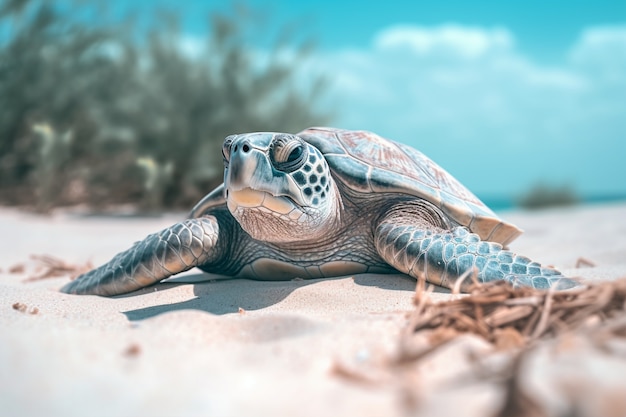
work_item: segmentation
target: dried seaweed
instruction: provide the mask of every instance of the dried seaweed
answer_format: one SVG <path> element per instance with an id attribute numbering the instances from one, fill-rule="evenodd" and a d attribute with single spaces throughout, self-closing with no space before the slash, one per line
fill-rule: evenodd
<path id="1" fill-rule="evenodd" d="M 56 257 L 48 255 L 31 255 L 30 258 L 34 263 L 34 270 L 23 282 L 29 282 L 38 281 L 44 279 L 64 276 L 68 276 L 73 280 L 81 274 L 93 269 L 93 264 L 89 261 L 84 264 L 73 264 Z M 24 273 L 26 269 L 26 265 L 22 263 L 10 267 L 11 273 Z"/>
<path id="2" fill-rule="evenodd" d="M 39 309 L 36 307 L 29 308 L 26 304 L 19 302 L 17 302 L 12 305 L 13 309 L 20 312 L 25 313 L 32 314 L 30 315 L 35 315 L 39 313 Z"/>
<path id="3" fill-rule="evenodd" d="M 390 387 L 396 391 L 401 409 L 408 414 L 415 414 L 421 405 L 423 393 L 420 384 L 420 365 L 440 353 L 442 348 L 461 335 L 468 333 L 478 335 L 491 343 L 496 351 L 504 351 L 509 358 L 504 366 L 496 365 L 486 357 L 468 357 L 473 366 L 469 375 L 457 375 L 448 387 L 485 382 L 496 382 L 504 388 L 504 400 L 493 416 L 531 416 L 542 417 L 549 414 L 544 404 L 528 392 L 521 378 L 528 358 L 538 349 L 544 349 L 548 338 L 557 337 L 564 342 L 575 334 L 578 340 L 588 340 L 596 350 L 609 354 L 620 354 L 614 343 L 615 338 L 626 338 L 626 277 L 615 281 L 592 284 L 565 291 L 545 291 L 528 288 L 515 288 L 507 282 L 478 283 L 475 277 L 468 274 L 461 279 L 472 279 L 468 296 L 458 295 L 459 284 L 453 292 L 455 298 L 447 301 L 434 301 L 430 295 L 432 287 L 427 288 L 424 280 L 418 280 L 414 301 L 415 309 L 408 315 L 408 324 L 401 334 L 395 355 L 375 366 L 350 366 L 337 362 L 332 369 L 334 375 L 350 382 L 369 387 Z M 581 404 L 571 400 L 569 405 L 572 415 L 580 411 Z"/>
<path id="4" fill-rule="evenodd" d="M 587 268 L 594 267 L 596 266 L 595 262 L 584 257 L 579 257 L 576 262 L 575 267 L 578 268 Z"/>
<path id="5" fill-rule="evenodd" d="M 507 370 L 508 371 L 503 383 L 505 387 L 505 396 L 503 405 L 494 417 L 545 417 L 547 413 L 534 398 L 530 396 L 524 391 L 523 384 L 520 380 L 521 372 L 524 365 L 524 361 L 531 350 L 527 349 L 513 358 Z"/>
<path id="6" fill-rule="evenodd" d="M 626 337 L 626 277 L 615 281 L 591 284 L 567 291 L 545 291 L 528 288 L 515 288 L 509 283 L 502 281 L 479 283 L 474 279 L 469 288 L 469 295 L 442 302 L 433 301 L 423 285 L 418 284 L 414 301 L 415 307 L 409 318 L 409 328 L 404 332 L 399 345 L 400 356 L 395 365 L 418 363 L 461 334 L 470 333 L 480 336 L 494 345 L 495 349 L 513 353 L 511 360 L 505 370 L 506 376 L 501 381 L 506 393 L 502 407 L 497 411 L 496 416 L 545 416 L 546 412 L 537 400 L 524 391 L 520 378 L 525 358 L 539 345 L 538 340 L 575 333 L 606 353 L 617 353 L 611 349 L 611 341 Z M 429 331 L 431 346 L 421 350 L 420 354 L 407 355 L 416 334 Z M 493 379 L 494 375 L 488 366 L 478 363 L 474 370 L 474 377 L 481 381 Z M 576 404 L 572 403 L 571 407 L 576 412 Z"/>
<path id="7" fill-rule="evenodd" d="M 370 386 L 379 386 L 382 382 L 378 375 L 374 375 L 370 372 L 361 371 L 353 367 L 351 367 L 345 363 L 336 361 L 333 364 L 330 370 L 330 373 L 344 380 L 361 385 Z"/>
<path id="8" fill-rule="evenodd" d="M 141 354 L 142 350 L 140 345 L 136 343 L 132 343 L 124 350 L 123 355 L 130 358 L 134 358 L 139 356 Z"/>
<path id="9" fill-rule="evenodd" d="M 507 348 L 513 346 L 518 347 L 544 337 L 578 329 L 589 323 L 601 323 L 624 312 L 626 305 L 626 278 L 615 281 L 591 284 L 566 291 L 546 291 L 523 287 L 514 288 L 509 282 L 497 281 L 479 284 L 475 282 L 469 286 L 469 295 L 448 301 L 433 302 L 425 291 L 416 291 L 415 300 L 416 309 L 411 313 L 410 324 L 412 333 L 427 329 L 451 329 L 458 333 L 473 333 L 481 336 L 498 347 Z"/>

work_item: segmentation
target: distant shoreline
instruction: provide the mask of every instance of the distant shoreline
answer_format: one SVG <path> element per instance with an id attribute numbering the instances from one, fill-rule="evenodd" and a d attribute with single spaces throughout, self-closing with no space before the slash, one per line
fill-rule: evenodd
<path id="1" fill-rule="evenodd" d="M 483 197 L 477 196 L 490 208 L 495 211 L 509 210 L 521 208 L 516 198 L 498 197 Z M 572 205 L 598 204 L 620 202 L 626 202 L 626 194 L 621 195 L 599 195 L 581 196 L 579 201 L 577 203 Z"/>

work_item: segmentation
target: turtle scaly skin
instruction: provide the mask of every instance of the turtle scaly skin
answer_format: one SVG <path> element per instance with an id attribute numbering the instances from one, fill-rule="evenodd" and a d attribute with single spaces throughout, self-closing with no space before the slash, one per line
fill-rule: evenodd
<path id="1" fill-rule="evenodd" d="M 411 276 L 424 278 L 429 282 L 445 287 L 453 287 L 457 278 L 468 272 L 476 271 L 478 282 L 486 282 L 496 280 L 508 280 L 516 286 L 524 286 L 542 289 L 548 289 L 554 286 L 558 290 L 572 287 L 573 282 L 565 278 L 555 269 L 542 267 L 539 263 L 533 262 L 528 258 L 503 249 L 501 243 L 482 241 L 479 236 L 460 226 L 447 230 L 431 226 L 425 222 L 421 224 L 410 213 L 415 212 L 410 207 L 400 206 L 394 208 L 394 212 L 378 225 L 376 232 L 376 245 L 383 258 L 396 269 Z M 466 279 L 461 285 L 461 289 L 466 289 L 471 281 Z"/>
<path id="2" fill-rule="evenodd" d="M 81 275 L 80 278 L 64 287 L 64 292 L 79 293 L 86 293 L 102 295 L 114 295 L 131 291 L 147 286 L 166 278 L 176 273 L 182 272 L 206 263 L 210 263 L 219 257 L 216 243 L 219 227 L 214 216 L 197 219 L 188 219 L 165 229 L 160 232 L 149 235 L 144 240 L 137 242 L 129 249 L 116 255 L 105 265 Z"/>
<path id="3" fill-rule="evenodd" d="M 557 271 L 506 250 L 504 246 L 522 232 L 500 219 L 453 177 L 417 150 L 382 138 L 371 133 L 324 128 L 312 128 L 295 135 L 283 133 L 254 133 L 228 136 L 223 147 L 225 164 L 224 183 L 199 202 L 188 219 L 147 237 L 102 266 L 85 274 L 62 288 L 66 293 L 112 295 L 133 291 L 194 267 L 210 272 L 236 277 L 269 280 L 332 277 L 367 272 L 386 273 L 399 271 L 451 289 L 460 276 L 476 269 L 478 281 L 508 280 L 515 285 L 544 289 L 568 289 L 578 284 Z"/>

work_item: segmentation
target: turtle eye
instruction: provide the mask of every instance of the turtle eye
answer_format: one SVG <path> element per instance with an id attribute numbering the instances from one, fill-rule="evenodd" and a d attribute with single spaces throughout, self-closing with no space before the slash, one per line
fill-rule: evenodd
<path id="1" fill-rule="evenodd" d="M 300 168 L 306 162 L 307 154 L 307 148 L 305 143 L 298 137 L 287 135 L 277 135 L 272 143 L 270 154 L 274 167 L 279 170 L 285 172 L 292 172 Z"/>
<path id="2" fill-rule="evenodd" d="M 290 153 L 286 161 L 292 163 L 299 160 L 302 156 L 304 147 L 300 145 L 294 148 Z"/>

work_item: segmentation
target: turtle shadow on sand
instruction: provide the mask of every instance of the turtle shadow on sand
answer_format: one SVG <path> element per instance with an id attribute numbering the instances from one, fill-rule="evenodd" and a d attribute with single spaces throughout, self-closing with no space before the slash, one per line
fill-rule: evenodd
<path id="1" fill-rule="evenodd" d="M 197 310 L 217 315 L 237 313 L 242 309 L 248 311 L 254 311 L 274 305 L 284 300 L 294 291 L 302 287 L 330 280 L 346 279 L 346 277 L 283 281 L 253 281 L 245 279 L 225 279 L 213 280 L 209 274 L 200 273 L 170 280 L 124 296 L 117 296 L 116 298 L 136 296 L 140 293 L 147 293 L 156 288 L 162 291 L 182 285 L 192 284 L 195 298 L 176 303 L 156 305 L 123 312 L 130 321 L 138 321 L 150 318 L 168 312 L 184 310 Z M 381 275 L 377 274 L 358 274 L 351 277 L 354 283 L 360 286 L 375 287 L 387 290 L 413 291 L 417 282 L 411 277 L 400 274 Z M 435 292 L 449 292 L 447 289 L 436 287 Z"/>

